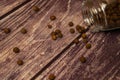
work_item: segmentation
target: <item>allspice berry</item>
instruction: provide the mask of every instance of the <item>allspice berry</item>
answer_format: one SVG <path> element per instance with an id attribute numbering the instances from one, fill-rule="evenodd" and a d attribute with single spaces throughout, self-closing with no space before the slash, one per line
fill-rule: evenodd
<path id="1" fill-rule="evenodd" d="M 23 60 L 19 59 L 17 62 L 17 64 L 21 66 L 22 65 L 24 64 Z"/>
<path id="2" fill-rule="evenodd" d="M 83 56 L 81 56 L 80 59 L 81 63 L 85 63 L 86 62 L 86 58 Z"/>
<path id="3" fill-rule="evenodd" d="M 47 25 L 50 30 L 52 27 L 52 25 L 48 24 L 50 25 Z"/>
<path id="4" fill-rule="evenodd" d="M 69 22 L 68 24 L 70 27 L 74 26 L 74 23 L 73 22 Z"/>
<path id="5" fill-rule="evenodd" d="M 50 20 L 52 20 L 52 21 L 56 19 L 56 16 L 52 15 L 54 16 L 50 16 Z"/>
<path id="6" fill-rule="evenodd" d="M 86 48 L 89 49 L 91 48 L 91 44 L 89 42 L 87 45 L 86 43 Z"/>
<path id="7" fill-rule="evenodd" d="M 27 32 L 28 31 L 24 28 L 22 28 L 21 31 L 22 34 L 26 34 Z"/>
<path id="8" fill-rule="evenodd" d="M 75 31 L 72 27 L 70 30 L 71 35 L 72 34 L 76 33 L 75 32 Z"/>
<path id="9" fill-rule="evenodd" d="M 11 32 L 10 28 L 5 28 L 3 29 L 4 33 L 6 33 L 7 34 Z"/>
<path id="10" fill-rule="evenodd" d="M 37 6 L 33 6 L 32 9 L 36 12 L 38 12 L 40 10 Z"/>
<path id="11" fill-rule="evenodd" d="M 56 77 L 54 74 L 50 74 L 48 78 L 50 79 L 48 80 L 55 80 L 55 76 Z"/>
<path id="12" fill-rule="evenodd" d="M 18 53 L 20 52 L 20 49 L 18 47 L 14 47 L 16 48 L 13 48 L 13 52 Z"/>
<path id="13" fill-rule="evenodd" d="M 86 37 L 88 36 L 84 33 L 80 36 L 84 39 L 88 38 Z"/>
<path id="14" fill-rule="evenodd" d="M 78 44 L 79 43 L 79 39 L 77 37 L 73 42 L 73 43 Z"/>

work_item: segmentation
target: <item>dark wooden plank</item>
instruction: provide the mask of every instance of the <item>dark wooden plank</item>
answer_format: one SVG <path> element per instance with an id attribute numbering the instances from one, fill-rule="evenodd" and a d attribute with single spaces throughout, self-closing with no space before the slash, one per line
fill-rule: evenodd
<path id="1" fill-rule="evenodd" d="M 89 50 L 88 50 L 83 46 L 86 46 L 84 45 L 80 38 L 80 42 L 79 44 L 75 46 L 76 45 L 71 46 L 65 53 L 48 68 L 40 75 L 39 76 L 36 80 L 44 80 L 48 79 L 49 74 L 51 74 L 51 73 L 56 75 L 56 80 L 119 80 L 120 78 L 120 30 L 115 30 L 117 31 L 105 32 L 97 33 L 95 34 L 88 32 L 87 33 L 89 37 L 89 43 L 93 44 L 92 45 L 92 48 Z M 87 61 L 87 62 L 83 64 L 83 63 L 80 62 L 80 56 L 83 55 L 86 57 Z"/>
<path id="2" fill-rule="evenodd" d="M 1 51 L 0 58 L 0 78 L 3 79 L 9 79 L 28 80 L 31 78 L 38 72 L 47 64 L 57 55 L 75 38 L 79 35 L 77 32 L 74 34 L 69 34 L 69 30 L 68 23 L 70 21 L 74 21 L 75 25 L 83 23 L 82 22 L 80 10 L 80 5 L 79 7 L 80 1 L 78 0 L 76 0 L 76 2 L 69 0 L 63 1 L 65 0 L 48 0 L 50 1 L 44 0 L 38 0 L 34 1 L 34 0 L 32 1 L 26 5 L 20 8 L 16 11 L 2 20 L 1 23 L 1 28 L 7 27 L 12 29 L 12 31 L 11 33 L 7 35 L 1 32 L 0 53 Z M 64 37 L 61 39 L 59 39 L 56 41 L 51 40 L 50 34 L 54 29 L 58 29 L 62 30 L 62 33 L 64 33 Z M 31 9 L 33 5 L 38 5 L 39 8 L 40 6 L 40 12 L 36 13 L 34 13 L 32 9 Z M 23 66 L 18 66 L 16 63 L 16 62 L 18 58 L 23 59 L 25 63 Z M 13 53 L 12 49 L 16 46 L 20 48 L 21 52 L 18 54 Z M 20 33 L 21 28 L 25 27 L 28 31 L 28 33 L 24 35 Z M 54 15 L 58 18 L 56 20 L 51 22 L 48 18 L 52 15 Z M 53 25 L 53 29 L 49 30 L 47 27 L 47 24 L 51 24 Z"/>
<path id="3" fill-rule="evenodd" d="M 8 15 L 16 10 L 30 1 L 32 0 L 1 0 L 0 3 L 0 19 L 2 19 Z"/>

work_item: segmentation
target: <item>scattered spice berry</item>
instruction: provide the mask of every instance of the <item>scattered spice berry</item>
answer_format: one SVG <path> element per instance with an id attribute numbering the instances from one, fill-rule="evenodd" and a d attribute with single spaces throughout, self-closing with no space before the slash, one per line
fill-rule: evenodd
<path id="1" fill-rule="evenodd" d="M 74 26 L 74 23 L 73 22 L 69 22 L 68 24 L 70 27 Z"/>
<path id="2" fill-rule="evenodd" d="M 52 27 L 52 25 L 48 25 L 48 28 L 51 29 Z"/>
<path id="3" fill-rule="evenodd" d="M 82 32 L 83 34 L 86 30 L 84 27 L 81 27 Z"/>
<path id="4" fill-rule="evenodd" d="M 78 25 L 76 26 L 76 30 L 78 30 L 82 28 L 80 27 L 82 26 Z"/>
<path id="5" fill-rule="evenodd" d="M 32 9 L 36 12 L 38 12 L 40 10 L 37 6 L 33 6 Z"/>
<path id="6" fill-rule="evenodd" d="M 87 43 L 89 44 L 86 44 L 86 48 L 89 49 L 91 48 L 91 44 Z"/>
<path id="7" fill-rule="evenodd" d="M 89 41 L 87 39 L 83 39 L 83 42 L 86 43 Z"/>
<path id="8" fill-rule="evenodd" d="M 6 33 L 7 34 L 11 32 L 10 28 L 5 28 L 3 29 L 4 33 Z"/>
<path id="9" fill-rule="evenodd" d="M 20 49 L 18 47 L 14 47 L 16 48 L 13 48 L 13 52 L 18 53 L 20 52 Z"/>
<path id="10" fill-rule="evenodd" d="M 58 34 L 57 34 L 59 38 L 62 38 L 64 36 L 62 35 L 64 34 L 60 33 Z"/>
<path id="11" fill-rule="evenodd" d="M 55 76 L 56 77 L 54 74 L 50 74 L 48 78 L 50 79 L 48 80 L 55 80 Z"/>
<path id="12" fill-rule="evenodd" d="M 79 43 L 79 39 L 77 37 L 73 42 L 73 43 L 78 44 Z"/>
<path id="13" fill-rule="evenodd" d="M 84 39 L 88 38 L 86 37 L 88 36 L 84 33 L 80 36 Z"/>
<path id="14" fill-rule="evenodd" d="M 61 33 L 62 32 L 58 29 L 56 29 L 55 32 L 57 34 Z"/>
<path id="15" fill-rule="evenodd" d="M 83 56 L 81 56 L 80 59 L 81 63 L 85 63 L 86 62 L 86 58 Z"/>
<path id="16" fill-rule="evenodd" d="M 76 32 L 75 31 L 72 27 L 70 30 L 71 35 L 72 34 Z"/>
<path id="17" fill-rule="evenodd" d="M 21 31 L 22 34 L 26 34 L 27 32 L 28 31 L 24 28 L 22 28 Z"/>
<path id="18" fill-rule="evenodd" d="M 17 62 L 18 65 L 23 65 L 24 64 L 23 60 L 19 59 Z"/>
<path id="19" fill-rule="evenodd" d="M 56 18 L 54 15 L 52 16 L 50 16 L 50 20 L 55 20 Z"/>

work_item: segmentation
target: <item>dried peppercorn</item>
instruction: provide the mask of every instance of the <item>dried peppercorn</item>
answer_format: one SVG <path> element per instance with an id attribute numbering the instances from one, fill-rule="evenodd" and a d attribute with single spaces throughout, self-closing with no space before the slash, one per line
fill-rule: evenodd
<path id="1" fill-rule="evenodd" d="M 62 32 L 58 29 L 56 29 L 55 32 L 57 34 L 61 33 Z"/>
<path id="2" fill-rule="evenodd" d="M 70 30 L 70 34 L 71 32 L 72 34 L 76 32 L 75 31 L 72 27 Z"/>
<path id="3" fill-rule="evenodd" d="M 83 56 L 81 56 L 80 59 L 81 63 L 85 63 L 86 62 L 86 58 Z"/>
<path id="4" fill-rule="evenodd" d="M 88 36 L 84 33 L 80 36 L 84 39 L 88 38 L 86 37 Z"/>
<path id="5" fill-rule="evenodd" d="M 75 25 L 74 24 L 73 22 L 69 22 L 68 24 L 70 27 Z"/>
<path id="6" fill-rule="evenodd" d="M 87 43 L 89 41 L 86 39 L 81 40 L 85 43 Z"/>
<path id="7" fill-rule="evenodd" d="M 55 40 L 57 40 L 57 36 L 56 35 L 52 35 L 52 39 Z"/>
<path id="8" fill-rule="evenodd" d="M 80 27 L 82 26 L 78 25 L 76 26 L 76 30 L 78 30 L 82 28 Z"/>
<path id="9" fill-rule="evenodd" d="M 79 39 L 77 37 L 73 42 L 73 43 L 78 44 L 79 43 Z"/>
<path id="10" fill-rule="evenodd" d="M 55 76 L 56 77 L 54 74 L 50 74 L 48 78 L 50 79 L 48 80 L 55 80 Z"/>
<path id="11" fill-rule="evenodd" d="M 22 34 L 26 34 L 27 32 L 28 31 L 24 28 L 22 28 L 21 31 Z"/>
<path id="12" fill-rule="evenodd" d="M 52 27 L 52 25 L 47 25 L 50 30 Z"/>
<path id="13" fill-rule="evenodd" d="M 62 38 L 63 36 L 62 32 L 61 34 L 60 32 L 58 35 L 57 33 L 58 38 Z"/>
<path id="14" fill-rule="evenodd" d="M 36 12 L 38 12 L 40 10 L 37 6 L 33 6 L 32 9 Z"/>
<path id="15" fill-rule="evenodd" d="M 24 64 L 23 60 L 19 59 L 17 62 L 18 65 L 23 65 Z"/>
<path id="16" fill-rule="evenodd" d="M 5 28 L 3 29 L 4 33 L 6 33 L 7 34 L 11 32 L 10 28 Z"/>
<path id="17" fill-rule="evenodd" d="M 13 52 L 18 53 L 20 52 L 20 49 L 18 47 L 14 47 L 16 48 L 13 48 Z"/>
<path id="18" fill-rule="evenodd" d="M 50 20 L 55 20 L 56 18 L 56 16 L 52 15 L 54 16 L 50 16 Z"/>
<path id="19" fill-rule="evenodd" d="M 86 48 L 89 49 L 91 48 L 91 44 L 87 43 L 89 44 L 86 44 Z"/>

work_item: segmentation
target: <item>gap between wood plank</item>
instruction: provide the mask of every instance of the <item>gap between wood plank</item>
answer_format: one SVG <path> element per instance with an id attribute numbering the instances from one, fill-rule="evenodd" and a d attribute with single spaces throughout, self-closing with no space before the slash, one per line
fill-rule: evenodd
<path id="1" fill-rule="evenodd" d="M 57 55 L 47 64 L 37 73 L 29 80 L 35 80 L 41 73 L 42 75 L 43 70 L 44 71 L 51 65 L 61 56 L 62 56 L 62 54 L 66 51 L 73 45 L 73 41 L 67 46 Z M 74 39 L 80 38 L 81 37 L 81 33 L 80 36 L 79 34 L 77 38 Z M 89 30 L 89 27 L 87 27 L 86 32 Z"/>
<path id="2" fill-rule="evenodd" d="M 15 11 L 29 2 L 33 0 L 26 0 L 26 1 L 12 9 L 12 10 L 6 13 L 1 16 L 0 15 L 0 20 L 1 20 L 9 15 Z"/>

